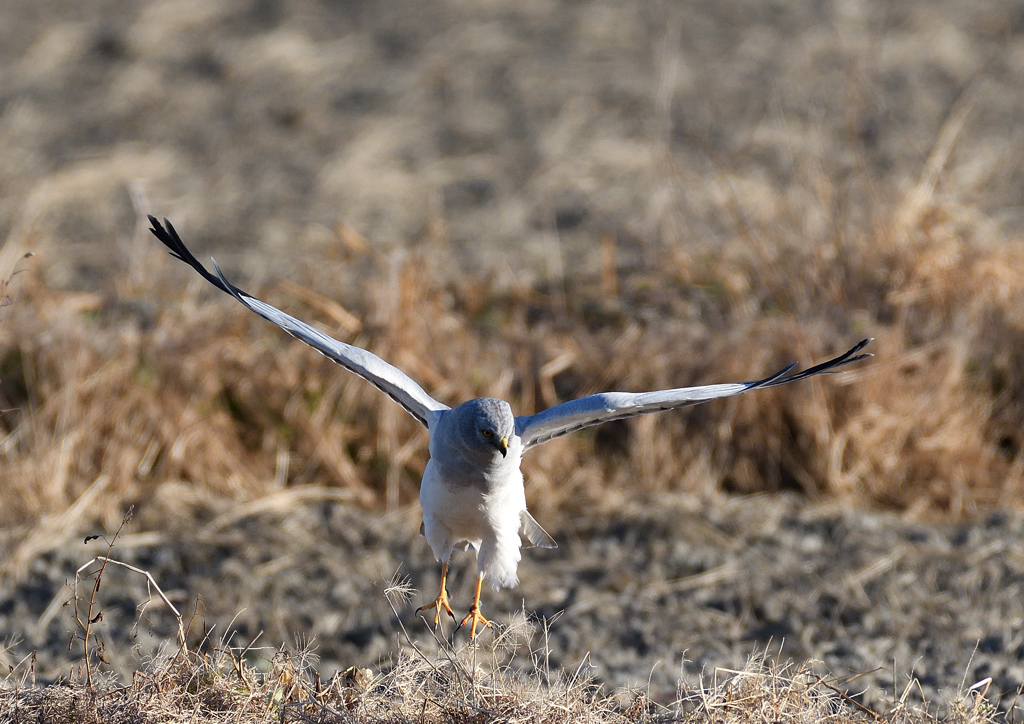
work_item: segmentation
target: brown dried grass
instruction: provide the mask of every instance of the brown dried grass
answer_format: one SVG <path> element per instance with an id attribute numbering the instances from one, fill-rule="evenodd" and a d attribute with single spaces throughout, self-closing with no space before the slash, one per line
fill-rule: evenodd
<path id="1" fill-rule="evenodd" d="M 840 680 L 820 671 L 820 663 L 781 665 L 763 655 L 751 657 L 742 671 L 716 670 L 713 677 L 681 675 L 675 701 L 664 705 L 651 701 L 642 689 L 610 695 L 589 677 L 586 659 L 573 672 L 548 669 L 546 648 L 533 646 L 536 632 L 524 621 L 501 631 L 490 646 L 454 645 L 439 638 L 440 651 L 427 656 L 409 638 L 380 672 L 352 667 L 322 682 L 313 651 L 283 648 L 264 661 L 250 646 L 208 645 L 206 651 L 160 655 L 124 685 L 108 677 L 87 685 L 80 670 L 70 682 L 36 687 L 32 661 L 23 661 L 0 682 L 0 719 L 12 723 L 50 721 L 115 724 L 159 722 L 447 722 L 473 724 L 490 721 L 531 723 L 578 722 L 582 724 L 685 721 L 699 724 L 879 722 L 889 724 L 987 724 L 999 718 L 997 709 L 987 698 L 989 680 L 961 688 L 943 712 L 913 697 L 916 684 L 913 677 L 882 713 L 858 703 L 855 678 Z"/>
<path id="2" fill-rule="evenodd" d="M 644 389 L 756 378 L 797 357 L 806 363 L 834 352 L 865 333 L 875 336 L 875 361 L 844 375 L 600 429 L 539 448 L 525 463 L 531 503 L 547 518 L 635 491 L 719 488 L 742 492 L 796 488 L 811 496 L 837 496 L 852 504 L 961 516 L 978 509 L 1017 505 L 1024 466 L 1022 363 L 1024 254 L 1018 244 L 987 242 L 969 211 L 913 192 L 876 229 L 809 247 L 778 238 L 742 236 L 702 259 L 668 247 L 654 266 L 594 274 L 570 273 L 555 285 L 527 287 L 504 279 L 455 279 L 443 270 L 457 267 L 439 223 L 405 252 L 376 253 L 340 239 L 336 258 L 318 261 L 318 278 L 343 277 L 353 266 L 364 272 L 355 287 L 307 290 L 292 283 L 250 290 L 396 363 L 449 404 L 481 394 L 509 397 L 521 413 L 602 389 Z M 412 502 L 426 458 L 426 433 L 373 389 L 219 296 L 188 282 L 189 271 L 156 253 L 156 243 L 141 236 L 147 273 L 145 283 L 124 281 L 113 297 L 54 290 L 28 272 L 13 283 L 19 294 L 0 327 L 2 505 L 0 524 L 18 545 L 5 567 L 12 571 L 89 520 L 113 527 L 128 503 L 143 503 L 166 481 L 184 481 L 222 496 L 251 500 L 293 485 L 335 486 L 368 505 Z M 331 300 L 347 299 L 352 313 Z"/>
<path id="3" fill-rule="evenodd" d="M 790 489 L 860 505 L 958 517 L 980 510 L 1018 505 L 1024 461 L 1023 317 L 1024 252 L 1017 240 L 989 240 L 981 213 L 939 192 L 941 172 L 970 103 L 955 107 L 916 186 L 863 229 L 842 217 L 841 188 L 808 171 L 808 196 L 781 202 L 761 227 L 729 205 L 739 231 L 713 251 L 662 243 L 643 252 L 649 263 L 616 266 L 615 234 L 600 239 L 598 266 L 581 263 L 543 283 L 528 284 L 496 273 L 487 278 L 454 276 L 459 264 L 438 218 L 404 250 L 376 251 L 344 224 L 303 276 L 317 280 L 315 291 L 294 280 L 249 289 L 267 300 L 395 363 L 448 404 L 482 394 L 507 397 L 522 414 L 602 389 L 636 390 L 757 378 L 795 359 L 810 363 L 870 333 L 877 359 L 843 375 L 597 429 L 541 447 L 524 462 L 531 505 L 549 522 L 562 513 L 598 508 L 637 491 L 723 489 L 745 493 Z M 414 501 L 426 456 L 426 432 L 375 390 L 198 283 L 187 269 L 167 258 L 139 225 L 122 279 L 104 294 L 59 291 L 31 271 L 18 277 L 0 329 L 0 525 L 9 550 L 3 569 L 11 573 L 90 524 L 114 527 L 128 504 L 137 504 L 145 527 L 146 502 L 166 483 L 185 481 L 195 489 L 244 502 L 300 485 L 330 486 L 365 504 L 395 506 Z M 812 242 L 793 232 L 807 219 L 809 203 L 831 219 Z"/>

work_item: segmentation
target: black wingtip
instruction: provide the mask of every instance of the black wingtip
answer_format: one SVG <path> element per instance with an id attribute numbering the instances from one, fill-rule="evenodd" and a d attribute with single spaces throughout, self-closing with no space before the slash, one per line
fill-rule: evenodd
<path id="1" fill-rule="evenodd" d="M 191 264 L 185 255 L 189 253 L 174 230 L 169 221 L 165 217 L 163 226 L 153 215 L 146 215 L 151 225 L 150 232 L 160 240 L 170 251 L 176 257 Z"/>
<path id="2" fill-rule="evenodd" d="M 168 249 L 171 256 L 189 265 L 206 280 L 226 293 L 236 296 L 237 289 L 233 290 L 216 276 L 212 275 L 191 253 L 180 238 L 170 221 L 165 216 L 162 224 L 152 215 L 146 215 L 151 225 L 150 231 Z"/>
<path id="3" fill-rule="evenodd" d="M 166 233 L 158 220 L 152 215 L 146 215 L 149 221 L 151 226 L 149 230 L 155 236 L 166 245 L 167 243 L 164 239 Z"/>
<path id="4" fill-rule="evenodd" d="M 763 379 L 747 383 L 749 389 L 777 386 L 796 381 L 820 374 L 829 374 L 843 371 L 838 368 L 873 357 L 872 353 L 857 354 L 875 338 L 865 338 L 843 354 L 799 372 L 787 374 L 796 366 L 795 362 L 781 371 Z"/>
<path id="5" fill-rule="evenodd" d="M 183 245 L 180 238 L 177 233 L 170 221 L 164 216 L 163 223 L 171 237 L 179 244 Z"/>
<path id="6" fill-rule="evenodd" d="M 781 370 L 763 379 L 746 383 L 749 389 L 768 386 L 783 378 L 799 364 L 795 362 L 790 364 Z"/>
<path id="7" fill-rule="evenodd" d="M 214 268 L 221 287 L 224 290 L 239 301 L 245 304 L 241 297 L 243 296 L 250 296 L 229 282 L 216 261 L 212 256 L 211 261 Z"/>

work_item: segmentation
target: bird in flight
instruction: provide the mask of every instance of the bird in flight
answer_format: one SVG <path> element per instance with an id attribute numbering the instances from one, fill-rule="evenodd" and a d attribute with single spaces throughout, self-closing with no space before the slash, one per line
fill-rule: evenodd
<path id="1" fill-rule="evenodd" d="M 338 341 L 230 284 L 215 261 L 213 275 L 188 250 L 169 221 L 148 216 L 153 234 L 170 250 L 171 255 L 189 265 L 205 279 L 255 313 L 273 323 L 349 371 L 365 379 L 405 409 L 430 432 L 429 458 L 422 480 L 419 496 L 424 518 L 421 531 L 442 567 L 440 590 L 435 600 L 418 611 L 433 611 L 436 626 L 444 610 L 454 621 L 445 582 L 453 549 L 475 549 L 478 574 L 474 602 L 458 627 L 470 625 L 470 635 L 474 640 L 479 626 L 491 626 L 480 612 L 481 587 L 486 578 L 496 589 L 518 585 L 517 568 L 521 559 L 522 535 L 532 547 L 555 548 L 556 543 L 527 510 L 520 463 L 524 453 L 538 445 L 587 427 L 644 414 L 685 407 L 758 389 L 779 386 L 828 372 L 872 356 L 861 351 L 872 339 L 865 339 L 841 355 L 803 371 L 793 372 L 794 363 L 777 373 L 758 381 L 709 385 L 639 393 L 605 392 L 562 403 L 532 415 L 515 416 L 508 402 L 493 398 L 475 398 L 452 408 L 432 398 L 410 377 L 370 352 Z"/>

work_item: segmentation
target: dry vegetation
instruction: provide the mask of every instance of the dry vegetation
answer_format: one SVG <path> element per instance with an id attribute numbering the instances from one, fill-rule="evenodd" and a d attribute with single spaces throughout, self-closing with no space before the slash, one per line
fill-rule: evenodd
<path id="1" fill-rule="evenodd" d="M 573 670 L 551 669 L 547 634 L 521 619 L 499 630 L 490 644 L 455 645 L 435 635 L 436 653 L 426 655 L 404 628 L 396 651 L 379 672 L 353 667 L 322 681 L 313 650 L 284 648 L 254 666 L 255 641 L 241 647 L 204 638 L 200 652 L 188 650 L 184 633 L 178 637 L 177 651 L 162 653 L 123 685 L 110 677 L 93 677 L 102 655 L 85 657 L 64 684 L 37 687 L 33 658 L 11 668 L 0 690 L 0 718 L 10 723 L 53 721 L 114 724 L 147 724 L 151 722 L 456 722 L 578 722 L 582 724 L 686 721 L 694 724 L 883 722 L 887 724 L 987 724 L 996 720 L 998 710 L 987 698 L 991 678 L 960 688 L 941 718 L 911 695 L 919 684 L 912 678 L 881 713 L 871 710 L 845 692 L 858 677 L 837 680 L 814 661 L 800 667 L 778 665 L 763 655 L 751 657 L 743 670 L 715 670 L 713 678 L 679 676 L 675 700 L 667 704 L 653 702 L 641 688 L 610 695 L 592 680 L 586 658 Z M 394 579 L 385 592 L 394 614 L 411 592 L 405 582 Z M 75 589 L 74 605 L 92 608 L 98 584 L 86 602 Z M 92 622 L 76 618 L 86 649 Z M 93 571 L 99 582 L 104 570 Z"/>
<path id="2" fill-rule="evenodd" d="M 426 456 L 424 432 L 374 391 L 202 286 L 146 235 L 144 214 L 184 204 L 181 216 L 168 211 L 187 241 L 249 270 L 232 276 L 243 288 L 392 360 L 447 403 L 482 393 L 508 397 L 522 414 L 592 390 L 650 388 L 755 378 L 798 358 L 808 364 L 870 334 L 877 363 L 837 378 L 593 431 L 540 449 L 525 463 L 531 503 L 544 518 L 606 502 L 610 491 L 721 490 L 745 493 L 786 489 L 920 514 L 960 515 L 1018 505 L 1024 461 L 1024 392 L 1020 388 L 1024 252 L 1007 212 L 1021 159 L 1002 120 L 1013 115 L 1014 35 L 992 34 L 1004 19 L 995 6 L 973 19 L 968 39 L 991 62 L 980 67 L 943 46 L 906 68 L 898 52 L 948 29 L 946 12 L 915 11 L 858 24 L 837 10 L 843 42 L 819 48 L 839 65 L 818 68 L 815 17 L 793 7 L 809 55 L 786 56 L 765 116 L 744 122 L 735 98 L 746 98 L 745 52 L 774 63 L 765 36 L 695 80 L 678 69 L 714 57 L 714 47 L 672 35 L 689 32 L 685 14 L 675 18 L 596 6 L 576 19 L 588 29 L 567 59 L 536 67 L 537 27 L 571 35 L 573 15 L 530 13 L 485 28 L 511 43 L 484 57 L 456 22 L 488 21 L 487 9 L 452 15 L 430 5 L 405 20 L 421 33 L 449 24 L 459 41 L 442 47 L 414 42 L 398 17 L 329 18 L 348 42 L 369 31 L 383 50 L 357 46 L 358 63 L 333 46 L 299 42 L 312 15 L 238 16 L 288 27 L 217 45 L 217 26 L 239 33 L 227 1 L 199 35 L 198 19 L 140 16 L 132 32 L 75 26 L 42 38 L 18 63 L 11 91 L 75 104 L 87 124 L 122 123 L 154 148 L 115 142 L 95 159 L 47 170 L 17 156 L 34 187 L 12 179 L 3 270 L 26 248 L 41 252 L 13 287 L 17 299 L 0 324 L 0 472 L 7 571 L 16 571 L 74 524 L 116 524 L 125 508 L 175 480 L 222 497 L 251 500 L 287 486 L 331 486 L 363 504 L 393 507 L 413 501 Z M 260 226 L 234 220 L 224 247 L 216 233 L 238 196 L 192 182 L 180 150 L 224 141 L 225 163 L 246 164 L 251 141 L 304 172 L 325 167 L 317 145 L 338 139 L 338 113 L 359 132 L 341 199 L 318 185 L 307 213 L 321 220 L 298 227 L 282 203 L 296 193 L 287 185 L 255 186 Z M 424 127 L 441 117 L 442 160 L 400 178 L 382 158 L 431 143 L 378 125 L 403 111 L 373 63 L 400 70 L 405 83 L 437 84 L 442 104 L 409 90 L 409 111 Z M 515 80 L 531 113 L 518 121 L 537 131 L 520 142 L 548 155 L 526 169 L 525 192 L 505 192 L 508 163 L 527 151 L 501 145 L 510 128 L 488 123 L 486 94 Z M 535 89 L 535 76 L 559 78 L 573 57 L 577 92 L 610 99 L 643 70 L 648 95 L 608 108 L 567 102 L 568 86 Z M 330 76 L 381 91 L 369 117 L 324 108 L 319 94 Z M 6 134 L 42 151 L 59 142 L 93 148 L 60 125 L 29 135 L 35 104 L 16 105 Z M 137 91 L 154 72 L 182 94 L 214 86 L 229 94 L 225 110 L 200 92 L 194 106 Z M 66 95 L 76 56 L 106 82 L 98 99 Z M 449 78 L 441 61 L 467 62 L 510 63 L 509 78 L 476 70 Z M 619 18 L 623 23 L 611 67 L 593 58 Z M 221 110 L 250 131 L 236 138 L 213 137 Z M 889 93 L 893 65 L 919 82 L 912 95 Z M 733 18 L 712 16 L 715 42 L 731 43 Z M 217 178 L 232 189 L 243 183 L 233 166 Z M 651 198 L 638 223 L 630 205 L 644 193 Z M 958 81 L 926 75 L 935 64 Z M 269 102 L 266 118 L 245 104 Z M 59 47 L 51 65 L 34 59 Z M 536 228 L 514 220 L 542 216 Z M 566 114 L 550 120 L 551 102 Z"/>
<path id="3" fill-rule="evenodd" d="M 481 394 L 506 397 L 520 414 L 596 390 L 655 388 L 757 378 L 797 359 L 806 365 L 872 335 L 875 360 L 843 375 L 588 431 L 536 449 L 524 463 L 531 509 L 552 532 L 577 530 L 636 501 L 684 493 L 708 508 L 683 519 L 713 548 L 759 545 L 696 519 L 732 509 L 721 495 L 787 491 L 843 509 L 891 511 L 906 521 L 969 522 L 992 511 L 1021 511 L 1024 459 L 1024 254 L 1021 232 L 1020 80 L 1024 73 L 1020 9 L 1010 3 L 792 4 L 774 14 L 756 3 L 723 5 L 524 1 L 505 14 L 488 5 L 212 1 L 202 4 L 94 0 L 63 8 L 59 23 L 35 0 L 0 7 L 0 349 L 0 594 L 73 575 L 82 534 L 115 530 L 130 505 L 138 510 L 126 547 L 173 574 L 178 604 L 227 579 L 240 589 L 217 595 L 242 607 L 257 593 L 329 592 L 361 627 L 365 597 L 275 580 L 324 573 L 301 565 L 330 543 L 345 549 L 322 566 L 368 576 L 389 524 L 397 547 L 408 553 L 427 434 L 385 397 L 201 283 L 145 232 L 145 213 L 167 214 L 199 256 L 215 253 L 237 285 L 395 363 L 448 404 Z M 697 672 L 672 703 L 612 697 L 584 676 L 538 665 L 551 650 L 517 640 L 518 651 L 417 647 L 408 636 L 380 674 L 352 689 L 340 675 L 320 682 L 315 656 L 283 649 L 268 663 L 227 641 L 215 646 L 192 631 L 188 650 L 163 654 L 120 683 L 104 663 L 92 687 L 75 671 L 66 685 L 39 687 L 23 642 L 4 639 L 0 661 L 13 667 L 0 693 L 0 720 L 149 721 L 485 721 L 929 721 L 907 686 L 872 714 L 847 698 L 857 683 L 759 661 L 719 685 Z M 939 613 L 984 609 L 984 616 L 941 624 L 1002 641 L 1004 713 L 1024 646 L 1013 590 L 1021 590 L 1019 526 L 995 524 L 969 556 L 942 538 L 925 573 L 914 568 L 920 541 L 877 536 L 900 547 L 857 562 L 834 608 L 889 615 L 934 598 Z M 662 569 L 657 609 L 694 607 L 682 592 L 728 587 L 751 571 L 703 552 L 695 568 Z M 945 721 L 981 723 L 994 715 L 982 689 L 961 688 L 940 712 Z M 724 621 L 737 630 L 720 650 L 741 645 L 745 614 L 700 598 L 699 638 Z M 42 585 L 27 625 L 50 650 L 61 599 Z M 188 569 L 202 555 L 234 557 L 237 576 Z M 932 622 L 918 611 L 892 637 L 919 642 Z M 632 597 L 625 554 L 613 590 L 616 606 Z M 773 545 L 808 531 L 779 524 L 762 535 Z M 944 609 L 949 569 L 966 596 Z M 42 684 L 65 674 L 51 650 Z M 949 684 L 939 665 L 922 691 Z M 363 524 L 354 510 L 399 516 Z M 274 608 L 279 641 L 295 634 Z M 264 610 L 240 616 L 255 634 Z M 828 632 L 886 627 L 857 621 Z M 653 544 L 642 553 L 662 562 L 666 551 Z M 371 645 L 387 638 L 378 620 Z M 612 625 L 593 616 L 594 633 Z"/>
<path id="4" fill-rule="evenodd" d="M 450 650 L 432 660 L 408 650 L 400 651 L 384 673 L 353 669 L 322 682 L 317 674 L 315 657 L 306 652 L 278 652 L 267 670 L 256 670 L 237 658 L 238 652 L 223 647 L 204 655 L 178 655 L 161 659 L 137 674 L 130 686 L 107 682 L 90 689 L 82 685 L 36 688 L 26 679 L 0 688 L 0 717 L 11 723 L 57 721 L 115 724 L 147 724 L 151 722 L 368 722 L 444 722 L 466 724 L 490 721 L 534 723 L 575 722 L 582 724 L 688 722 L 695 724 L 744 724 L 748 722 L 839 724 L 878 722 L 897 724 L 986 724 L 995 720 L 995 709 L 985 700 L 986 682 L 963 692 L 950 714 L 938 719 L 925 708 L 907 706 L 897 699 L 890 710 L 879 714 L 856 704 L 813 668 L 781 668 L 754 658 L 744 671 L 719 672 L 728 678 L 717 686 L 688 688 L 685 678 L 680 681 L 680 699 L 666 706 L 650 702 L 641 690 L 610 697 L 580 672 L 546 672 L 533 667 L 543 659 L 543 651 L 534 651 L 529 673 L 520 672 L 518 659 L 506 664 L 507 654 L 464 649 Z"/>
<path id="5" fill-rule="evenodd" d="M 440 219 L 404 254 L 381 255 L 339 226 L 334 257 L 316 263 L 363 269 L 358 287 L 306 289 L 291 282 L 251 290 L 300 317 L 318 320 L 335 334 L 392 360 L 448 403 L 483 394 L 508 397 L 522 413 L 600 389 L 641 389 L 756 378 L 797 357 L 809 362 L 835 352 L 863 333 L 873 334 L 877 361 L 857 371 L 801 386 L 606 428 L 542 448 L 525 463 L 532 502 L 544 516 L 598 504 L 610 491 L 725 490 L 746 493 L 794 488 L 810 496 L 837 496 L 853 504 L 953 515 L 1018 505 L 1023 467 L 1020 375 L 1024 254 L 1016 244 L 994 244 L 970 232 L 968 212 L 928 195 L 928 175 L 877 227 L 804 250 L 778 240 L 741 238 L 706 257 L 668 250 L 649 267 L 619 270 L 611 264 L 595 277 L 569 272 L 554 286 L 532 287 L 473 278 L 453 279 L 441 270 L 454 263 Z M 115 522 L 127 505 L 148 498 L 164 481 L 185 480 L 218 496 L 252 499 L 289 485 L 330 485 L 367 505 L 412 502 L 426 458 L 425 433 L 373 390 L 191 280 L 186 269 L 162 257 L 143 233 L 133 242 L 145 246 L 145 281 L 121 280 L 117 299 L 50 289 L 31 273 L 20 275 L 1 330 L 5 436 L 0 472 L 6 482 L 0 522 L 18 544 L 5 565 L 16 572 L 71 521 Z M 949 148 L 940 141 L 928 166 L 942 169 Z"/>
<path id="6" fill-rule="evenodd" d="M 745 241 L 699 261 L 680 255 L 654 267 L 564 276 L 561 290 L 447 278 L 441 270 L 451 258 L 440 220 L 404 254 L 381 255 L 340 226 L 335 264 L 366 270 L 359 287 L 309 289 L 284 282 L 251 290 L 292 312 L 395 361 L 448 402 L 479 394 L 507 395 L 523 411 L 598 389 L 632 389 L 756 377 L 798 356 L 808 361 L 836 352 L 859 334 L 874 334 L 877 359 L 863 369 L 803 386 L 583 435 L 541 449 L 527 464 L 531 504 L 549 522 L 562 514 L 599 513 L 638 493 L 789 490 L 854 506 L 895 508 L 913 516 L 962 516 L 1018 505 L 1021 472 L 1018 375 L 1023 256 L 1014 245 L 989 245 L 962 232 L 962 210 L 931 201 L 913 218 L 907 200 L 871 234 L 836 240 L 829 254 L 774 249 L 771 275 Z M 249 501 L 231 520 L 282 504 L 303 504 L 294 492 L 371 507 L 401 506 L 413 500 L 426 452 L 423 432 L 375 391 L 196 284 L 180 297 L 184 267 L 148 251 L 146 284 L 124 283 L 117 299 L 50 289 L 31 273 L 20 274 L 7 292 L 14 303 L 4 309 L 4 387 L 7 429 L 3 455 L 5 574 L 14 576 L 82 530 L 112 529 L 125 506 L 142 501 L 141 530 L 160 530 L 168 504 L 146 508 L 152 496 L 181 496 L 177 516 Z M 402 650 L 366 692 L 352 693 L 339 677 L 320 683 L 312 658 L 281 652 L 259 670 L 226 647 L 157 659 L 126 686 L 115 681 L 44 688 L 29 686 L 24 664 L 11 674 L 0 701 L 15 722 L 73 712 L 76 721 L 408 721 L 822 721 L 931 721 L 933 714 L 897 700 L 875 715 L 846 697 L 856 686 L 804 672 L 754 668 L 669 704 L 630 700 L 557 672 L 554 683 L 511 665 L 478 667 L 469 651 L 421 655 Z M 977 690 L 940 707 L 943 721 L 983 722 L 996 715 Z"/>

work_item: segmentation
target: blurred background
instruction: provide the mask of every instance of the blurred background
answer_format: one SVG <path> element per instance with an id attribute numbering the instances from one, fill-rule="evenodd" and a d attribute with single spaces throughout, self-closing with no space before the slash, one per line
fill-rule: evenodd
<path id="1" fill-rule="evenodd" d="M 589 650 L 597 678 L 615 686 L 650 682 L 657 696 L 672 695 L 684 655 L 691 668 L 738 665 L 757 648 L 819 659 L 842 675 L 898 664 L 933 696 L 971 676 L 993 676 L 1008 698 L 1024 677 L 1024 525 L 1021 510 L 1024 463 L 1024 5 L 1018 2 L 618 2 L 597 0 L 447 1 L 182 0 L 57 2 L 9 0 L 0 6 L 0 360 L 0 627 L 6 664 L 38 650 L 41 676 L 56 679 L 71 665 L 65 581 L 95 552 L 83 535 L 114 532 L 130 504 L 137 513 L 114 552 L 151 571 L 206 628 L 268 645 L 314 637 L 326 673 L 352 664 L 374 665 L 395 648 L 395 621 L 379 590 L 399 568 L 419 590 L 434 590 L 437 572 L 418 530 L 418 482 L 427 458 L 425 431 L 386 398 L 213 290 L 148 235 L 146 213 L 168 217 L 201 260 L 213 254 L 238 286 L 398 365 L 449 405 L 479 394 L 507 397 L 520 415 L 597 390 L 663 388 L 758 378 L 798 359 L 806 366 L 872 335 L 876 359 L 842 375 L 587 431 L 536 449 L 524 463 L 530 507 L 563 547 L 525 556 L 522 588 L 489 597 L 491 613 L 519 611 L 550 624 L 556 662 L 574 667 Z M 107 584 L 106 651 L 111 669 L 124 674 L 174 632 L 155 605 L 133 629 L 146 584 L 118 572 Z M 451 593 L 466 600 L 473 573 L 465 557 Z M 401 615 L 428 639 L 412 612 L 422 594 Z"/>

